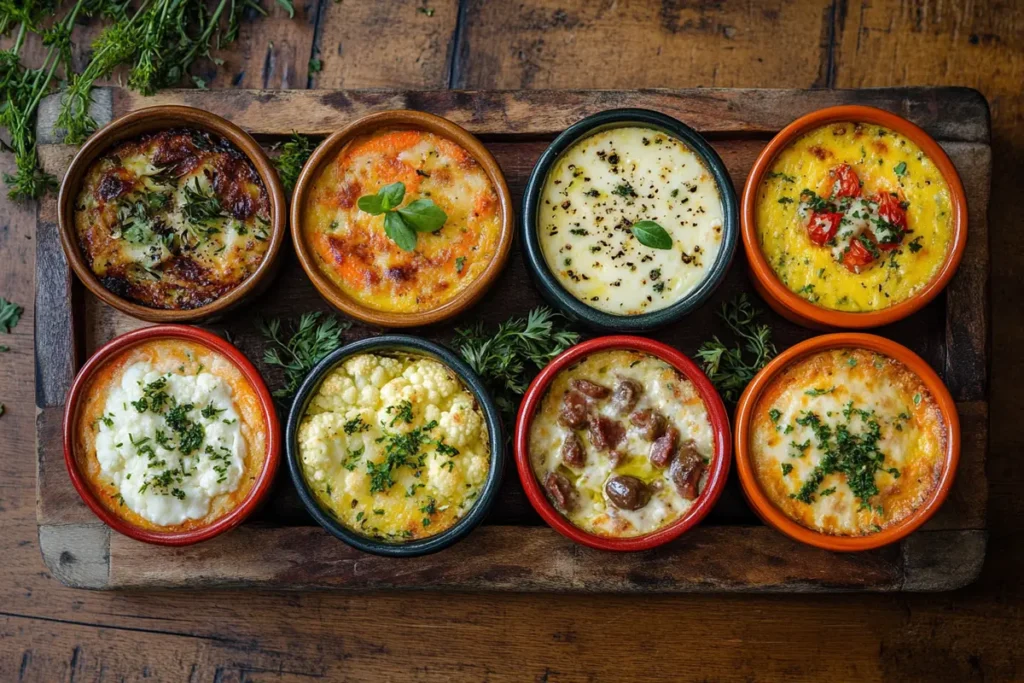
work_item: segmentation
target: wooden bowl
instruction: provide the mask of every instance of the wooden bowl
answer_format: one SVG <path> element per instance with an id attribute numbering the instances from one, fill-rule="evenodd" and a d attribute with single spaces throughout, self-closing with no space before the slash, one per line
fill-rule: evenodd
<path id="1" fill-rule="evenodd" d="M 952 485 L 959 460 L 961 431 L 955 403 L 942 381 L 926 362 L 911 350 L 895 342 L 876 335 L 859 333 L 839 333 L 814 337 L 795 345 L 783 352 L 762 369 L 744 391 L 737 405 L 734 437 L 737 469 L 743 490 L 754 511 L 768 524 L 795 540 L 831 551 L 849 552 L 873 549 L 899 541 L 926 522 L 944 502 Z M 879 532 L 864 536 L 842 536 L 826 534 L 806 527 L 789 518 L 764 493 L 753 469 L 750 458 L 749 432 L 755 408 L 761 395 L 778 375 L 793 363 L 811 354 L 833 348 L 862 348 L 882 354 L 901 362 L 922 380 L 935 399 L 943 418 L 946 441 L 942 470 L 937 484 L 926 500 L 908 516 Z"/>
<path id="2" fill-rule="evenodd" d="M 177 546 L 189 545 L 212 538 L 241 524 L 268 496 L 280 462 L 281 430 L 273 398 L 259 372 L 235 346 L 212 333 L 196 327 L 181 325 L 158 325 L 132 331 L 115 338 L 95 352 L 76 375 L 66 402 L 63 419 L 63 450 L 65 462 L 72 484 L 82 499 L 98 518 L 114 530 L 133 539 L 158 545 Z M 237 367 L 258 396 L 266 430 L 266 453 L 262 469 L 248 494 L 234 509 L 207 525 L 184 531 L 164 532 L 143 529 L 119 517 L 104 507 L 81 471 L 74 453 L 79 409 L 93 376 L 108 362 L 116 358 L 128 349 L 141 343 L 160 339 L 179 339 L 200 344 L 222 355 Z"/>
<path id="3" fill-rule="evenodd" d="M 958 268 L 967 241 L 967 202 L 961 181 L 952 162 L 939 145 L 923 130 L 906 119 L 884 110 L 865 106 L 845 105 L 818 110 L 796 120 L 777 134 L 758 156 L 747 178 L 741 201 L 741 233 L 754 287 L 777 313 L 797 324 L 816 329 L 852 328 L 865 329 L 890 324 L 906 317 L 921 309 L 942 291 Z M 820 307 L 795 293 L 782 282 L 763 255 L 758 242 L 755 214 L 758 188 L 775 159 L 792 142 L 804 134 L 828 124 L 839 122 L 864 122 L 879 125 L 899 133 L 914 142 L 936 165 L 949 187 L 953 216 L 953 235 L 945 260 L 931 280 L 910 298 L 883 309 L 866 312 L 846 312 Z"/>
<path id="4" fill-rule="evenodd" d="M 285 237 L 287 216 L 284 192 L 277 174 L 270 160 L 256 141 L 239 127 L 211 113 L 191 107 L 163 105 L 136 110 L 112 122 L 94 134 L 76 154 L 61 183 L 57 207 L 60 236 L 64 254 L 79 279 L 97 297 L 109 305 L 133 317 L 154 323 L 199 322 L 218 317 L 266 288 L 277 271 L 277 256 Z M 74 206 L 83 178 L 93 162 L 114 145 L 142 134 L 183 127 L 200 129 L 227 140 L 248 157 L 266 188 L 270 204 L 271 230 L 267 251 L 257 269 L 237 287 L 215 301 L 200 307 L 186 310 L 156 309 L 127 300 L 106 289 L 88 266 L 79 248 L 74 226 Z"/>
<path id="5" fill-rule="evenodd" d="M 326 139 L 314 152 L 301 171 L 292 197 L 291 214 L 291 229 L 293 242 L 302 267 L 319 292 L 327 301 L 347 315 L 372 325 L 391 328 L 412 327 L 436 323 L 457 315 L 477 302 L 491 286 L 506 264 L 512 242 L 514 219 L 511 197 L 503 174 L 496 160 L 477 138 L 459 126 L 443 118 L 422 112 L 405 110 L 395 110 L 370 114 L 349 124 Z M 498 196 L 501 209 L 501 231 L 497 248 L 489 265 L 475 280 L 454 298 L 433 309 L 409 313 L 383 311 L 366 306 L 343 291 L 321 270 L 318 256 L 309 248 L 303 236 L 303 218 L 306 196 L 324 165 L 330 162 L 344 146 L 360 135 L 387 128 L 413 128 L 427 131 L 454 141 L 470 153 L 486 173 Z"/>
<path id="6" fill-rule="evenodd" d="M 673 540 L 701 522 L 714 506 L 725 487 L 732 458 L 732 445 L 728 415 L 720 397 L 708 378 L 687 356 L 663 343 L 641 337 L 620 335 L 595 338 L 576 345 L 552 360 L 531 383 L 520 406 L 516 422 L 514 442 L 515 458 L 520 479 L 526 494 L 537 513 L 558 532 L 576 542 L 599 550 L 620 551 L 634 551 L 649 550 Z M 667 363 L 692 382 L 706 407 L 713 434 L 715 453 L 704 489 L 689 510 L 678 519 L 663 527 L 644 535 L 626 538 L 615 538 L 596 535 L 577 527 L 553 506 L 542 489 L 533 470 L 529 454 L 529 441 L 531 424 L 551 383 L 560 372 L 596 352 L 613 349 L 633 350 L 651 355 Z"/>

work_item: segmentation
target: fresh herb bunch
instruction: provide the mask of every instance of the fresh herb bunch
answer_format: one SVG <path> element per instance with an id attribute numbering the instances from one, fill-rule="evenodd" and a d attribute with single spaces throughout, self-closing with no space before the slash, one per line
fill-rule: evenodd
<path id="1" fill-rule="evenodd" d="M 751 303 L 746 294 L 740 294 L 722 305 L 719 315 L 736 338 L 743 342 L 728 348 L 717 336 L 701 345 L 696 355 L 702 363 L 704 371 L 726 401 L 734 404 L 746 386 L 760 370 L 778 353 L 772 341 L 772 331 L 768 325 L 756 323 L 761 311 Z"/>
<path id="2" fill-rule="evenodd" d="M 361 196 L 358 201 L 359 209 L 372 215 L 384 214 L 384 227 L 386 235 L 405 251 L 415 251 L 418 232 L 433 232 L 440 229 L 447 219 L 447 214 L 429 198 L 418 198 L 402 208 L 400 205 L 404 198 L 406 190 L 404 183 L 396 182 L 380 188 L 376 194 Z"/>
<path id="3" fill-rule="evenodd" d="M 36 150 L 35 121 L 40 100 L 48 94 L 60 70 L 66 80 L 55 127 L 64 131 L 67 144 L 79 144 L 97 127 L 88 110 L 94 81 L 109 76 L 118 65 L 130 65 L 128 86 L 148 96 L 159 88 L 180 84 L 195 61 L 237 38 L 242 13 L 248 9 L 266 15 L 258 0 L 219 0 L 213 8 L 206 0 L 81 0 L 0 0 L 0 36 L 16 31 L 13 48 L 0 52 L 0 125 L 8 130 L 11 142 L 1 147 L 14 154 L 18 172 L 3 176 L 12 199 L 35 199 L 57 184 L 55 179 L 40 168 Z M 89 64 L 78 74 L 73 69 L 71 35 L 77 21 L 88 15 L 113 21 L 93 43 Z M 39 35 L 48 50 L 40 68 L 28 69 L 21 62 L 21 51 L 30 33 Z M 68 11 L 49 28 L 43 28 L 43 22 L 67 5 Z M 275 0 L 293 17 L 293 0 Z M 206 84 L 193 75 L 192 81 L 201 88 Z"/>
<path id="4" fill-rule="evenodd" d="M 317 363 L 341 345 L 343 333 L 351 327 L 351 322 L 332 316 L 323 316 L 319 311 L 301 315 L 297 326 L 291 321 L 283 322 L 277 318 L 259 321 L 260 330 L 270 347 L 265 349 L 263 359 L 266 364 L 283 369 L 287 385 L 272 392 L 275 398 L 287 399 L 294 395 L 304 378 Z"/>
<path id="5" fill-rule="evenodd" d="M 565 317 L 545 307 L 532 309 L 526 318 L 512 318 L 501 324 L 495 334 L 489 334 L 482 323 L 466 328 L 457 328 L 454 343 L 461 356 L 482 379 L 493 395 L 507 425 L 513 424 L 518 403 L 534 374 L 556 356 L 579 341 L 580 334 L 564 328 Z"/>
<path id="6" fill-rule="evenodd" d="M 280 153 L 274 161 L 280 179 L 286 190 L 290 192 L 294 187 L 302 168 L 315 148 L 315 144 L 308 138 L 294 131 L 291 138 L 280 146 Z"/>

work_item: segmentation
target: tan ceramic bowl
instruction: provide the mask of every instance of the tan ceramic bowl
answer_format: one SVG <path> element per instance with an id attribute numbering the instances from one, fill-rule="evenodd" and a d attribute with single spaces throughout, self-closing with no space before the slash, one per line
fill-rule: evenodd
<path id="1" fill-rule="evenodd" d="M 98 298 L 122 312 L 142 320 L 158 323 L 199 322 L 218 317 L 264 289 L 270 282 L 277 270 L 277 257 L 287 229 L 286 201 L 280 180 L 270 160 L 256 141 L 239 127 L 211 113 L 191 107 L 166 105 L 145 108 L 130 113 L 112 122 L 94 134 L 76 154 L 61 184 L 58 199 L 58 217 L 60 236 L 65 256 L 79 279 Z M 211 303 L 192 309 L 183 310 L 151 308 L 125 299 L 106 289 L 87 264 L 79 248 L 74 225 L 74 205 L 83 179 L 90 166 L 112 146 L 143 134 L 182 127 L 203 130 L 229 141 L 251 161 L 268 193 L 271 217 L 271 232 L 267 251 L 263 260 L 251 276 L 234 289 Z"/>
<path id="2" fill-rule="evenodd" d="M 422 112 L 405 110 L 377 112 L 356 120 L 330 136 L 318 147 L 302 169 L 292 197 L 291 214 L 291 229 L 294 246 L 303 268 L 319 292 L 327 301 L 347 315 L 372 325 L 391 328 L 412 327 L 435 323 L 457 315 L 478 301 L 490 287 L 506 264 L 511 246 L 514 227 L 514 217 L 511 198 L 504 176 L 496 160 L 477 138 L 459 126 L 443 118 Z M 306 243 L 303 234 L 304 207 L 307 194 L 323 167 L 333 159 L 343 147 L 358 136 L 387 128 L 413 128 L 427 131 L 454 141 L 470 153 L 487 174 L 498 196 L 501 209 L 501 230 L 497 248 L 490 263 L 477 279 L 451 300 L 433 309 L 414 312 L 390 312 L 368 307 L 342 290 L 321 270 L 319 258 Z"/>

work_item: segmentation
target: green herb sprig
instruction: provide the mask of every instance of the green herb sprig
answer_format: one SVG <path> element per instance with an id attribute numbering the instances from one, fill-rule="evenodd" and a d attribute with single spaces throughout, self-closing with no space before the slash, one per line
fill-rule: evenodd
<path id="1" fill-rule="evenodd" d="M 740 294 L 722 305 L 719 315 L 739 342 L 730 348 L 716 336 L 701 345 L 697 352 L 697 357 L 702 363 L 704 371 L 726 401 L 735 404 L 746 385 L 778 352 L 772 341 L 771 327 L 756 322 L 760 312 L 750 301 L 746 294 Z"/>
<path id="2" fill-rule="evenodd" d="M 376 194 L 361 196 L 358 201 L 359 209 L 372 215 L 384 215 L 384 227 L 386 235 L 405 251 L 415 251 L 418 232 L 433 232 L 440 229 L 447 219 L 447 214 L 429 198 L 419 198 L 402 207 L 406 191 L 404 183 L 396 182 L 380 188 Z"/>
<path id="3" fill-rule="evenodd" d="M 302 168 L 314 150 L 316 145 L 307 137 L 293 131 L 291 138 L 280 145 L 280 153 L 274 161 L 279 176 L 286 190 L 290 192 L 294 188 Z"/>
<path id="4" fill-rule="evenodd" d="M 7 300 L 0 295 L 0 332 L 8 334 L 16 327 L 20 320 L 23 312 L 23 307 Z"/>
<path id="5" fill-rule="evenodd" d="M 533 375 L 554 357 L 580 340 L 579 334 L 564 327 L 565 318 L 546 307 L 537 307 L 524 318 L 512 318 L 501 324 L 493 335 L 488 332 L 483 323 L 467 328 L 457 328 L 454 343 L 461 356 L 482 379 L 492 393 L 507 425 L 512 424 L 519 401 Z"/>
<path id="6" fill-rule="evenodd" d="M 317 363 L 341 345 L 343 333 L 351 327 L 351 322 L 317 312 L 302 314 L 297 325 L 290 321 L 283 322 L 277 318 L 259 321 L 260 331 L 269 345 L 264 352 L 263 361 L 268 365 L 281 368 L 285 373 L 286 385 L 272 392 L 275 398 L 287 399 L 294 395 L 304 378 Z"/>

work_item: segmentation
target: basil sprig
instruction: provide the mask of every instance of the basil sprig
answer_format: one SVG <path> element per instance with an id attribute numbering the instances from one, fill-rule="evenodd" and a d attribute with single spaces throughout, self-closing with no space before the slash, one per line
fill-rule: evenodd
<path id="1" fill-rule="evenodd" d="M 357 203 L 359 209 L 372 215 L 384 215 L 384 229 L 386 235 L 405 251 L 413 251 L 417 245 L 417 232 L 433 232 L 441 228 L 447 219 L 447 214 L 428 198 L 417 199 L 403 207 L 399 208 L 405 196 L 405 184 L 399 181 L 380 188 L 376 194 L 361 196 Z"/>
<path id="2" fill-rule="evenodd" d="M 632 233 L 642 245 L 656 249 L 666 250 L 672 248 L 672 238 L 665 229 L 655 222 L 650 220 L 641 220 L 633 224 L 630 229 Z"/>

